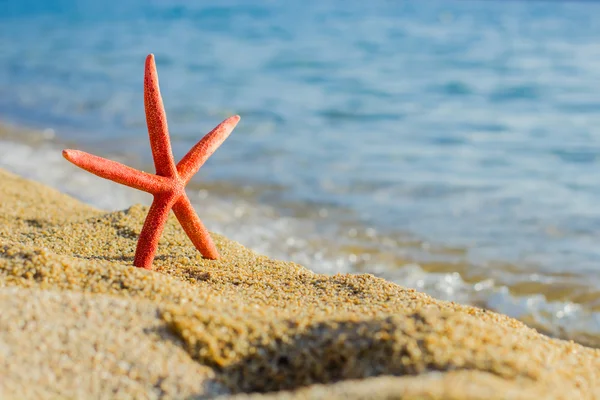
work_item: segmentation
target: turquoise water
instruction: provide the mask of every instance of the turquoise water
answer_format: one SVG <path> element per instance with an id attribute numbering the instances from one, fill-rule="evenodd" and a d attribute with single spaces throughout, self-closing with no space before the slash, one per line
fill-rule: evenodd
<path id="1" fill-rule="evenodd" d="M 27 133 L 10 134 L 0 149 L 0 165 L 53 185 L 109 210 L 147 199 L 87 177 L 60 160 L 60 146 L 78 147 L 151 170 L 143 110 L 142 83 L 144 57 L 151 52 L 155 54 L 176 157 L 180 157 L 205 133 L 230 114 L 240 114 L 243 121 L 198 175 L 193 190 L 198 212 L 211 228 L 272 256 L 296 260 L 319 272 L 371 272 L 444 298 L 483 305 L 513 315 L 553 333 L 574 338 L 600 336 L 600 56 L 600 4 L 590 2 L 446 1 L 407 2 L 385 1 L 220 1 L 204 2 L 123 0 L 98 3 L 83 1 L 0 1 L 0 118 L 6 122 L 38 129 L 45 142 L 32 145 Z"/>

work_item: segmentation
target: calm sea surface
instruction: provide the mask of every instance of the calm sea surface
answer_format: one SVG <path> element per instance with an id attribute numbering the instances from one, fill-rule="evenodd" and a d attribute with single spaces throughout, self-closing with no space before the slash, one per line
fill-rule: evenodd
<path id="1" fill-rule="evenodd" d="M 107 156 L 152 171 L 143 107 L 142 86 L 144 58 L 149 52 L 155 53 L 176 159 L 226 116 L 241 114 L 240 125 L 198 174 L 189 192 L 206 225 L 268 255 L 297 261 L 318 272 L 370 272 L 443 298 L 480 305 L 513 315 L 547 332 L 600 345 L 600 17 L 600 3 L 492 1 L 202 1 L 0 1 L 0 120 L 35 130 L 4 132 L 0 147 L 0 166 L 48 183 L 105 209 L 125 208 L 135 202 L 149 203 L 149 197 L 83 173 L 60 158 L 60 149 L 67 145 Z"/>

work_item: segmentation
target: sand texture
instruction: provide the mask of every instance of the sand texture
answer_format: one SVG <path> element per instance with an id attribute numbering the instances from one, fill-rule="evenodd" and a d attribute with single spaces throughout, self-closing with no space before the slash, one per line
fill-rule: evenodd
<path id="1" fill-rule="evenodd" d="M 0 170 L 0 399 L 109 398 L 234 398 L 331 399 L 600 399 L 600 350 L 546 337 L 509 317 L 467 306 L 435 300 L 429 296 L 368 275 L 318 275 L 294 263 L 277 261 L 261 256 L 224 237 L 212 234 L 222 258 L 216 261 L 202 259 L 171 214 L 162 237 L 152 272 L 131 267 L 135 246 L 147 209 L 139 204 L 121 212 L 102 212 L 49 188 Z"/>

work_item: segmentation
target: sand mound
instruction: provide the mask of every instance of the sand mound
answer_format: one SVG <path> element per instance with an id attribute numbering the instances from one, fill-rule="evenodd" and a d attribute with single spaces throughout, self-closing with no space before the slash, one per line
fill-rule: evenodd
<path id="1" fill-rule="evenodd" d="M 494 398 L 600 398 L 600 351 L 569 342 L 551 339 L 506 316 L 441 301 L 368 275 L 317 275 L 294 263 L 273 261 L 219 235 L 212 235 L 223 258 L 216 261 L 204 260 L 188 240 L 174 218 L 170 218 L 161 241 L 153 273 L 130 266 L 146 209 L 139 205 L 120 212 L 107 213 L 96 210 L 51 189 L 0 170 L 0 311 L 0 349 L 5 361 L 0 361 L 0 398 L 102 397 L 114 392 L 123 397 L 146 397 L 205 398 L 225 393 L 241 398 L 252 392 L 252 397 L 317 398 L 489 399 Z"/>

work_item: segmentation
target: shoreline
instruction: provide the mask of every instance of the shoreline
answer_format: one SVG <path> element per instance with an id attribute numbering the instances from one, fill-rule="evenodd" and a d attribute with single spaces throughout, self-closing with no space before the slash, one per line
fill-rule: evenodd
<path id="1" fill-rule="evenodd" d="M 327 218 L 289 215 L 272 204 L 260 201 L 260 189 L 250 192 L 231 183 L 201 181 L 194 183 L 189 195 L 210 227 L 260 252 L 283 259 L 290 259 L 320 273 L 348 272 L 352 273 L 371 272 L 386 279 L 427 293 L 437 298 L 475 305 L 512 316 L 551 336 L 575 341 L 593 347 L 600 347 L 600 313 L 594 305 L 600 293 L 596 287 L 583 285 L 576 276 L 551 275 L 538 274 L 543 279 L 527 284 L 530 273 L 537 274 L 535 270 L 529 271 L 526 267 L 499 262 L 485 268 L 477 268 L 458 258 L 465 250 L 434 246 L 429 250 L 424 250 L 424 259 L 412 253 L 421 248 L 423 243 L 409 235 L 396 234 L 386 236 L 382 231 L 371 237 L 368 227 L 333 217 L 331 209 Z M 0 145 L 9 145 L 4 153 L 0 150 L 0 168 L 7 166 L 16 173 L 31 179 L 42 181 L 83 201 L 105 209 L 119 210 L 136 203 L 149 204 L 150 198 L 144 193 L 107 182 L 71 167 L 60 155 L 61 146 L 73 147 L 50 133 L 0 122 Z M 117 156 L 118 161 L 129 163 Z"/>
<path id="2" fill-rule="evenodd" d="M 0 169 L 0 306 L 4 311 L 0 317 L 0 350 L 8 354 L 0 364 L 0 392 L 3 398 L 35 398 L 68 397 L 83 393 L 96 397 L 108 393 L 159 398 L 164 396 L 205 398 L 240 393 L 273 392 L 265 397 L 367 398 L 383 384 L 384 393 L 402 394 L 407 398 L 446 398 L 451 394 L 460 398 L 522 398 L 600 398 L 600 350 L 544 336 L 512 318 L 480 309 L 434 299 L 427 295 L 369 275 L 339 274 L 331 276 L 318 274 L 291 262 L 277 261 L 255 253 L 221 235 L 212 234 L 223 258 L 218 261 L 206 261 L 197 253 L 171 215 L 161 240 L 153 271 L 142 271 L 131 266 L 133 251 L 147 208 L 137 205 L 121 211 L 107 212 L 97 210 L 57 191 Z"/>

